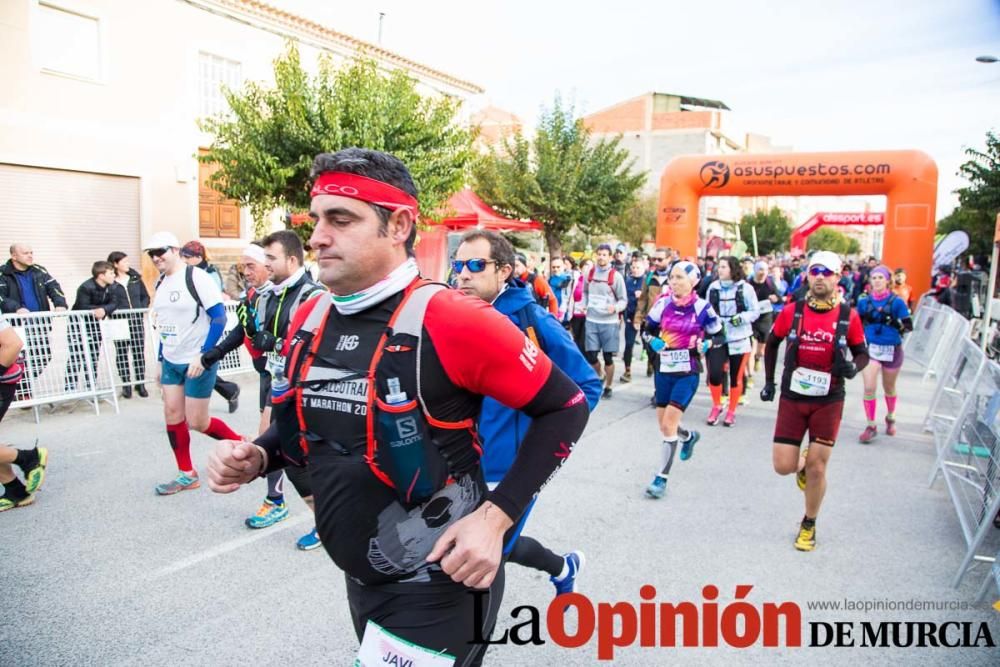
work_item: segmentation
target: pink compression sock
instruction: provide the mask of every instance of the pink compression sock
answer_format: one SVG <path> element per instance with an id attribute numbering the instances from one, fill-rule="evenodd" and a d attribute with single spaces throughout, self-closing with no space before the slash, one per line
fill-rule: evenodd
<path id="1" fill-rule="evenodd" d="M 877 402 L 875 394 L 865 394 L 863 400 L 864 410 L 869 424 L 873 424 L 875 423 L 877 408 Z"/>
<path id="2" fill-rule="evenodd" d="M 897 404 L 897 395 L 893 395 L 885 394 L 885 401 L 888 413 L 890 417 L 894 417 L 895 415 Z"/>

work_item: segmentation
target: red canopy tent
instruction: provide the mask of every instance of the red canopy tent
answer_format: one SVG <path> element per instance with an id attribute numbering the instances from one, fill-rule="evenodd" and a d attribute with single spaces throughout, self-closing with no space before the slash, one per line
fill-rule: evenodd
<path id="1" fill-rule="evenodd" d="M 446 217 L 431 224 L 430 228 L 419 232 L 419 241 L 414 250 L 422 275 L 435 280 L 443 280 L 447 273 L 448 247 L 448 235 L 453 232 L 470 228 L 480 228 L 498 231 L 539 231 L 543 229 L 542 223 L 530 220 L 526 221 L 506 218 L 484 202 L 470 189 L 463 189 L 452 196 L 442 209 Z"/>

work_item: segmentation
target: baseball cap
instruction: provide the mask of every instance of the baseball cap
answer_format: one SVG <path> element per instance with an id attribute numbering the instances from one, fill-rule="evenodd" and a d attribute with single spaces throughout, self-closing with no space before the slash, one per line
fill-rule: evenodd
<path id="1" fill-rule="evenodd" d="M 627 251 L 627 246 L 623 243 L 619 243 L 616 248 L 616 253 L 617 251 L 621 251 L 623 252 Z"/>
<path id="2" fill-rule="evenodd" d="M 810 257 L 808 266 L 810 267 L 817 265 L 822 266 L 834 272 L 840 274 L 842 267 L 842 262 L 838 255 L 830 251 L 817 251 Z"/>
<path id="3" fill-rule="evenodd" d="M 755 272 L 768 269 L 768 265 L 766 261 L 761 260 L 754 263 L 754 270 Z"/>
<path id="4" fill-rule="evenodd" d="M 205 257 L 205 248 L 200 242 L 193 240 L 185 244 L 181 250 L 181 255 L 188 257 Z"/>
<path id="5" fill-rule="evenodd" d="M 179 241 L 175 235 L 169 232 L 158 232 L 153 234 L 143 247 L 144 250 L 169 247 L 176 248 L 180 247 Z"/>

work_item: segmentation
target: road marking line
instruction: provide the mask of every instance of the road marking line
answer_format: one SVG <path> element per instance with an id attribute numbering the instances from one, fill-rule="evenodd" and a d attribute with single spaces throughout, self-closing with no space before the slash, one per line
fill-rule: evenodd
<path id="1" fill-rule="evenodd" d="M 155 571 L 149 576 L 149 580 L 156 580 L 222 555 L 286 530 L 313 520 L 313 512 L 305 512 L 294 518 L 286 520 L 279 525 L 257 530 L 243 537 L 234 539 L 180 560 L 172 564 Z"/>

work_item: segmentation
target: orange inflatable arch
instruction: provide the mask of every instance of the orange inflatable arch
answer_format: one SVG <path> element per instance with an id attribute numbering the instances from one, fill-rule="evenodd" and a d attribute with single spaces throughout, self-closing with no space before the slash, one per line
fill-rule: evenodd
<path id="1" fill-rule="evenodd" d="M 667 165 L 661 177 L 656 239 L 658 245 L 677 248 L 683 256 L 698 255 L 699 200 L 707 196 L 754 196 L 883 195 L 887 198 L 882 262 L 891 268 L 904 267 L 916 295 L 929 291 L 932 265 L 938 172 L 935 162 L 920 150 L 763 154 L 745 154 L 721 156 L 694 155 L 677 157 Z"/>

